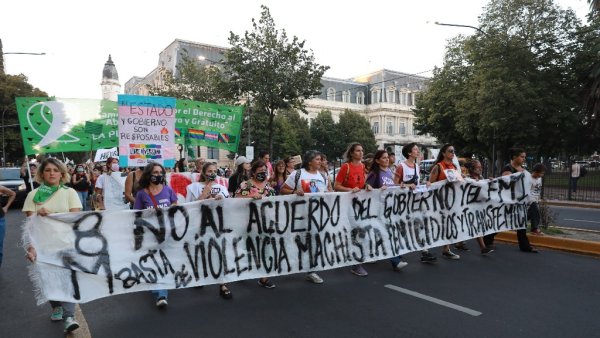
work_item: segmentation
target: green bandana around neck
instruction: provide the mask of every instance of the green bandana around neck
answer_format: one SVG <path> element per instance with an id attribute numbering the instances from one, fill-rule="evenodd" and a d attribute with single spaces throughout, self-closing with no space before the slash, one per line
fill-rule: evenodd
<path id="1" fill-rule="evenodd" d="M 33 199 L 34 203 L 40 204 L 46 202 L 58 189 L 62 187 L 62 185 L 56 186 L 49 186 L 45 184 L 41 184 L 38 189 Z"/>

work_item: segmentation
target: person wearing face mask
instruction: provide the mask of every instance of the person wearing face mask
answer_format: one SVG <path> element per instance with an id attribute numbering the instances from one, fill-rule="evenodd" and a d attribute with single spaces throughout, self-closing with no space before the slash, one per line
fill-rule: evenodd
<path id="1" fill-rule="evenodd" d="M 269 184 L 267 180 L 268 170 L 266 163 L 260 159 L 253 162 L 250 171 L 250 178 L 240 184 L 235 194 L 235 198 L 248 198 L 259 199 L 266 197 L 276 196 L 276 192 Z M 264 277 L 259 279 L 258 284 L 262 287 L 269 289 L 275 288 L 275 286 L 268 278 Z"/>
<path id="2" fill-rule="evenodd" d="M 90 183 L 90 179 L 88 174 L 85 169 L 85 168 L 82 164 L 78 164 L 75 168 L 74 173 L 71 177 L 71 186 L 77 193 L 81 202 L 82 206 L 83 206 L 82 211 L 86 211 L 89 210 L 87 200 L 89 189 Z"/>
<path id="3" fill-rule="evenodd" d="M 215 163 L 205 163 L 201 169 L 199 182 L 195 182 L 187 186 L 186 202 L 191 202 L 199 200 L 214 199 L 218 200 L 229 197 L 228 189 L 224 186 L 216 182 L 217 174 L 217 167 Z M 226 284 L 221 284 L 219 291 L 220 296 L 225 299 L 232 299 L 232 294 Z"/>
<path id="4" fill-rule="evenodd" d="M 98 203 L 101 207 L 98 209 L 112 209 L 108 206 L 113 204 L 117 201 L 122 202 L 122 196 L 104 196 L 106 192 L 106 187 L 110 184 L 114 184 L 115 179 L 110 176 L 114 172 L 119 172 L 119 166 L 117 158 L 109 157 L 106 162 L 107 171 L 103 174 L 98 177 L 95 184 L 96 198 Z"/>
<path id="5" fill-rule="evenodd" d="M 133 209 L 139 210 L 155 208 L 156 209 L 167 207 L 177 204 L 177 197 L 175 193 L 170 187 L 166 185 L 166 173 L 164 167 L 157 163 L 149 163 L 144 169 L 140 178 L 139 183 L 140 190 L 137 192 Z M 168 290 L 153 290 L 152 292 L 156 297 L 156 305 L 159 309 L 168 306 Z"/>

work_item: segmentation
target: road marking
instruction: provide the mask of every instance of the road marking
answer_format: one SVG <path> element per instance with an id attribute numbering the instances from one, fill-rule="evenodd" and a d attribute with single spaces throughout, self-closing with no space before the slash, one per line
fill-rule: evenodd
<path id="1" fill-rule="evenodd" d="M 583 220 L 573 219 L 565 219 L 563 220 L 570 221 L 584 222 L 591 223 L 596 223 L 600 224 L 600 221 Z"/>
<path id="2" fill-rule="evenodd" d="M 483 313 L 472 309 L 471 309 L 455 304 L 448 302 L 426 295 L 413 291 L 406 289 L 393 285 L 388 284 L 388 285 L 383 286 L 389 289 L 415 297 L 437 304 L 443 306 L 459 311 L 463 312 L 472 316 L 479 316 Z"/>

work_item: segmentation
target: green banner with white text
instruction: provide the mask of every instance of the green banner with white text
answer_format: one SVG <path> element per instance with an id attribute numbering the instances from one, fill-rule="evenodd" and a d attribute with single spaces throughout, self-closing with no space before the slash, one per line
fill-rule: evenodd
<path id="1" fill-rule="evenodd" d="M 33 97 L 16 98 L 17 108 L 24 148 L 27 155 L 42 153 L 67 152 L 82 152 L 118 146 L 118 109 L 117 102 L 104 100 Z M 244 107 L 183 100 L 177 100 L 176 122 L 175 127 L 176 143 L 190 145 L 207 146 L 236 152 L 238 146 Z"/>

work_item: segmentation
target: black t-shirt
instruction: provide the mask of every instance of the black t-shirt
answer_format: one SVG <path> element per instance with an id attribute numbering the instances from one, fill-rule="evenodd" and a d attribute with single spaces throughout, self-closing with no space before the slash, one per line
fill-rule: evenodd
<path id="1" fill-rule="evenodd" d="M 516 173 L 519 171 L 511 165 L 509 164 L 507 164 L 504 168 L 503 166 L 502 173 L 508 171 L 510 171 L 512 173 Z"/>
<path id="2" fill-rule="evenodd" d="M 82 192 L 89 191 L 89 186 L 90 184 L 86 176 L 84 174 L 83 179 L 83 180 L 78 183 L 73 185 L 72 187 L 77 191 Z M 79 179 L 81 177 L 76 177 L 76 179 Z M 79 174 L 75 174 L 76 176 Z"/>
<path id="3" fill-rule="evenodd" d="M 29 176 L 26 172 L 26 174 L 21 176 L 22 180 L 23 179 L 26 186 L 26 190 L 28 193 L 32 191 L 29 179 Z M 41 185 L 37 182 L 33 181 L 33 189 L 35 189 L 39 187 Z"/>

